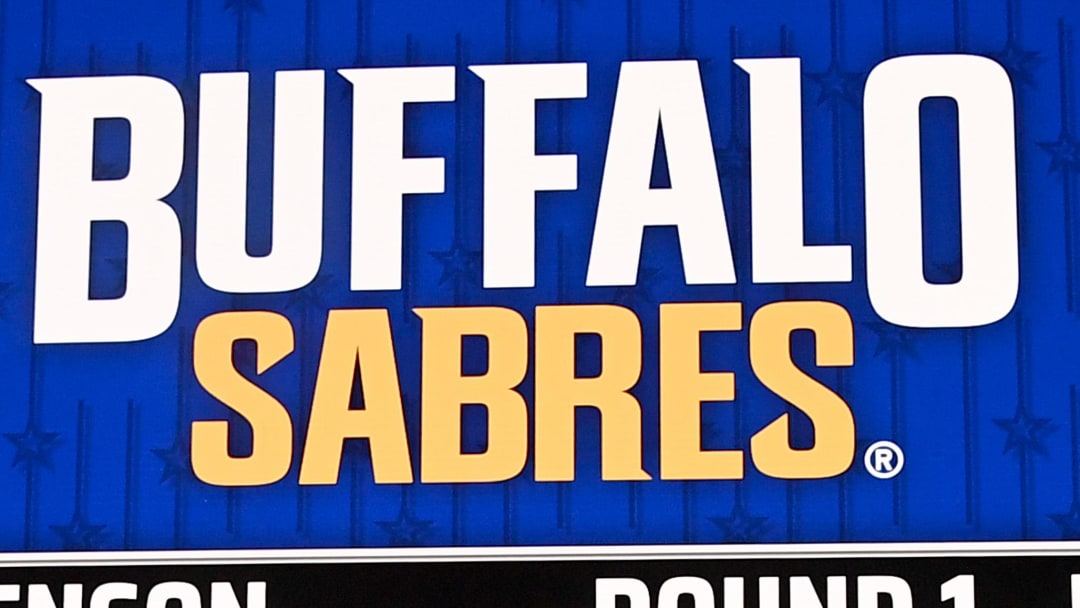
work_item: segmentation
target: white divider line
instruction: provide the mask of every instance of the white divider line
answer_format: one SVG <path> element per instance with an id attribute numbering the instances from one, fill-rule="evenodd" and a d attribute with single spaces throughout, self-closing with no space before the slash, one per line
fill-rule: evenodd
<path id="1" fill-rule="evenodd" d="M 332 563 L 483 562 L 581 561 L 712 559 L 788 559 L 962 557 L 1039 556 L 1080 556 L 1080 541 L 1038 541 L 1033 542 L 866 543 L 802 544 L 538 546 L 530 547 L 482 547 L 291 549 L 62 552 L 0 553 L 0 567 L 69 566 L 207 565 Z"/>

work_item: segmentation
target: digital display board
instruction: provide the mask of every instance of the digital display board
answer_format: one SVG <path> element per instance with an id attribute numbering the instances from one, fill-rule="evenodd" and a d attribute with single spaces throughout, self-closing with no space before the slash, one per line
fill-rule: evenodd
<path id="1" fill-rule="evenodd" d="M 492 576 L 506 592 L 490 603 L 545 597 L 536 582 L 551 579 L 551 602 L 641 608 L 680 601 L 838 606 L 952 600 L 957 607 L 1009 604 L 1021 588 L 1069 598 L 1080 526 L 1080 431 L 1076 201 L 1080 159 L 1074 38 L 1080 5 L 1059 0 L 659 2 L 652 1 L 127 0 L 0 0 L 0 181 L 6 202 L 0 232 L 1 440 L 0 599 L 35 606 L 136 601 L 150 605 L 285 605 L 304 579 L 304 596 L 432 602 L 391 592 L 432 578 Z M 144 565 L 139 584 L 116 587 L 118 563 Z M 390 591 L 337 581 L 368 576 Z M 273 562 L 265 577 L 244 569 Z"/>

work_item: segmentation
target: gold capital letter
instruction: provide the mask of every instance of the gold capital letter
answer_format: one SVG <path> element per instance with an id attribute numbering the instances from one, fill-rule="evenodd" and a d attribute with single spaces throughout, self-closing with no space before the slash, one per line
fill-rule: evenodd
<path id="1" fill-rule="evenodd" d="M 798 368 L 791 357 L 790 338 L 793 331 L 803 329 L 812 331 L 816 337 L 816 364 L 827 367 L 845 367 L 853 365 L 854 353 L 852 320 L 846 309 L 834 303 L 817 301 L 788 301 L 769 304 L 758 310 L 751 321 L 750 336 L 751 365 L 756 375 L 766 387 L 809 417 L 814 427 L 814 445 L 811 449 L 792 450 L 789 439 L 789 415 L 785 413 L 751 438 L 751 453 L 754 464 L 764 475 L 786 479 L 818 479 L 840 475 L 849 468 L 854 458 L 855 442 L 855 427 L 851 409 L 843 399 Z"/>
<path id="2" fill-rule="evenodd" d="M 235 367 L 232 359 L 233 343 L 242 340 L 253 340 L 256 344 L 256 373 L 262 374 L 293 351 L 294 341 L 292 326 L 287 318 L 279 314 L 266 311 L 231 311 L 214 314 L 204 319 L 196 329 L 193 348 L 194 372 L 201 386 L 210 394 L 245 419 L 252 427 L 252 453 L 247 457 L 234 457 L 229 454 L 229 421 L 223 420 L 193 422 L 191 430 L 191 458 L 194 475 L 205 483 L 220 486 L 255 486 L 275 483 L 286 475 L 292 461 L 292 423 L 286 408 L 274 397 L 242 376 Z"/>
<path id="3" fill-rule="evenodd" d="M 387 309 L 344 309 L 329 311 L 300 474 L 300 485 L 331 485 L 337 483 L 344 440 L 362 438 L 369 440 L 374 479 L 379 484 L 410 483 L 413 479 L 395 358 Z M 358 367 L 362 378 L 363 409 L 349 409 L 354 377 Z"/>
<path id="4" fill-rule="evenodd" d="M 513 309 L 494 307 L 416 308 L 415 313 L 423 319 L 421 458 L 421 480 L 428 483 L 467 483 L 504 481 L 517 476 L 525 466 L 528 446 L 528 416 L 525 401 L 516 388 L 524 379 L 528 365 L 528 333 L 524 319 Z M 461 415 L 464 404 L 482 405 L 487 409 L 488 427 L 487 450 L 482 453 L 463 453 L 461 449 Z M 484 336 L 488 343 L 488 363 L 486 373 L 479 375 L 462 375 L 462 340 L 463 336 Z"/>
<path id="5" fill-rule="evenodd" d="M 649 480 L 650 476 L 642 467 L 642 413 L 640 403 L 629 392 L 637 383 L 641 373 L 642 351 L 641 327 L 637 316 L 629 309 L 611 305 L 565 305 L 561 306 L 541 306 L 536 309 L 535 432 L 536 439 L 535 476 L 538 481 L 570 481 L 574 480 L 575 442 L 575 410 L 581 406 L 593 406 L 601 412 L 601 475 L 603 480 Z M 575 377 L 575 338 L 581 334 L 599 334 L 602 344 L 601 373 L 594 377 Z"/>
<path id="6" fill-rule="evenodd" d="M 697 480 L 708 479 L 742 479 L 744 475 L 744 458 L 741 450 L 702 450 L 701 445 L 701 402 L 706 401 L 731 401 L 735 399 L 735 374 L 731 372 L 701 372 L 700 337 L 703 331 L 739 331 L 742 327 L 742 304 L 737 302 L 664 304 L 660 305 L 660 389 L 661 475 L 663 479 Z"/>

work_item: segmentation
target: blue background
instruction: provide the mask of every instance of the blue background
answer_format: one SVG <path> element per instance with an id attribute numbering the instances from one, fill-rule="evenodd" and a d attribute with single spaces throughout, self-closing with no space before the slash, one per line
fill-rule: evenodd
<path id="1" fill-rule="evenodd" d="M 1076 178 L 1080 168 L 1072 28 L 1080 22 L 1080 4 L 1060 0 L 910 1 L 772 0 L 715 3 L 698 0 L 423 2 L 416 0 L 190 0 L 184 1 L 0 0 L 0 189 L 4 196 L 0 237 L 0 384 L 4 400 L 0 412 L 0 550 L 344 546 L 1056 539 L 1080 537 L 1077 376 Z M 761 477 L 750 465 L 744 482 L 599 482 L 597 415 L 579 414 L 577 482 L 537 485 L 530 466 L 520 478 L 503 484 L 375 486 L 365 446 L 350 441 L 338 486 L 299 489 L 295 472 L 271 487 L 230 490 L 205 486 L 190 474 L 186 434 L 192 420 L 222 418 L 228 411 L 200 389 L 191 372 L 191 331 L 206 315 L 226 309 L 265 309 L 288 313 L 297 331 L 297 351 L 259 380 L 290 408 L 301 444 L 327 308 L 389 307 L 415 462 L 417 451 L 420 321 L 409 310 L 416 306 L 489 304 L 515 307 L 530 320 L 536 304 L 615 302 L 635 309 L 644 324 L 645 373 L 635 391 L 644 408 L 645 468 L 657 478 L 657 305 L 661 301 L 740 300 L 748 315 L 769 301 L 814 298 L 840 302 L 855 318 L 856 362 L 852 369 L 813 371 L 852 404 L 860 450 L 850 471 L 834 480 L 789 482 Z M 989 55 L 1008 68 L 1016 92 L 1021 233 L 1021 289 L 1016 310 L 994 326 L 968 330 L 905 331 L 880 322 L 867 303 L 864 266 L 861 92 L 868 70 L 891 55 L 958 51 Z M 30 77 L 134 73 L 164 77 L 182 90 L 187 110 L 188 152 L 182 182 L 168 200 L 181 218 L 184 238 L 183 290 L 179 317 L 166 335 L 135 344 L 33 346 L 31 340 L 39 98 L 23 81 Z M 318 281 L 297 293 L 238 297 L 214 292 L 200 283 L 193 261 L 198 73 L 251 70 L 250 249 L 269 248 L 273 70 L 313 67 L 328 69 L 325 253 Z M 737 286 L 686 287 L 675 231 L 648 230 L 637 287 L 583 287 L 619 61 L 699 58 L 740 282 Z M 447 193 L 408 198 L 405 214 L 406 289 L 391 293 L 349 293 L 347 280 L 351 90 L 335 68 L 369 66 L 458 65 L 457 103 L 419 105 L 407 111 L 407 154 L 447 157 Z M 526 61 L 588 61 L 589 98 L 539 104 L 538 150 L 579 155 L 579 190 L 538 196 L 537 288 L 488 291 L 479 287 L 482 195 L 482 86 L 466 65 Z M 855 281 L 845 285 L 750 285 L 747 82 L 731 58 L 783 55 L 802 57 L 807 241 L 852 244 Z M 927 277 L 945 283 L 960 276 L 954 106 L 930 101 L 923 108 Z M 708 336 L 703 347 L 705 367 L 737 372 L 737 402 L 703 407 L 707 448 L 737 448 L 787 407 L 758 383 L 749 369 L 745 333 Z M 122 293 L 126 261 L 123 229 L 103 224 L 94 233 L 92 291 L 99 298 Z M 906 451 L 907 468 L 893 481 L 874 480 L 861 466 L 862 448 L 879 439 L 895 440 Z M 122 176 L 127 164 L 123 124 L 102 123 L 94 163 L 98 177 Z M 466 447 L 483 450 L 483 420 L 470 417 Z M 812 368 L 811 339 L 800 334 L 795 344 L 796 360 Z M 582 366 L 595 365 L 596 344 L 582 341 Z M 666 171 L 660 154 L 653 185 L 663 187 Z M 236 352 L 241 369 L 251 370 L 251 352 Z M 483 352 L 474 350 L 467 365 L 482 366 Z M 795 428 L 798 441 L 809 439 L 805 422 Z"/>

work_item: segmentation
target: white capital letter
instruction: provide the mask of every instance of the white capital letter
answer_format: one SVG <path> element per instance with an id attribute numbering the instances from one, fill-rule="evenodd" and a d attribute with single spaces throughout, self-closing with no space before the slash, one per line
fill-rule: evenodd
<path id="1" fill-rule="evenodd" d="M 32 584 L 28 586 L 27 603 L 28 608 L 57 608 L 56 602 L 48 585 L 44 584 Z M 62 608 L 83 608 L 83 585 L 79 583 L 63 585 L 62 597 Z"/>
<path id="2" fill-rule="evenodd" d="M 630 608 L 650 608 L 650 598 L 649 591 L 645 583 L 637 579 L 629 578 L 598 578 L 595 582 L 595 608 L 616 608 L 616 597 L 622 596 L 629 598 Z"/>
<path id="3" fill-rule="evenodd" d="M 657 608 L 678 608 L 680 604 L 679 600 L 682 595 L 692 596 L 694 608 L 715 608 L 715 602 L 713 589 L 709 582 L 699 577 L 684 576 L 669 579 L 663 583 L 659 591 Z"/>
<path id="4" fill-rule="evenodd" d="M 211 587 L 211 594 L 210 607 L 215 608 L 266 608 L 266 581 L 252 581 L 247 583 L 247 594 L 245 606 L 241 606 L 231 582 L 212 582 Z"/>
<path id="5" fill-rule="evenodd" d="M 34 343 L 127 342 L 152 338 L 167 330 L 175 317 L 179 301 L 181 252 L 179 221 L 173 209 L 163 202 L 179 181 L 183 160 L 184 113 L 180 95 L 169 82 L 146 76 L 113 76 L 28 80 L 29 84 L 41 93 L 41 119 Z M 126 292 L 116 299 L 89 299 L 90 227 L 94 221 L 118 221 L 126 224 L 128 237 Z M 94 180 L 92 164 L 95 119 L 122 118 L 130 123 L 130 168 L 122 179 Z"/>
<path id="6" fill-rule="evenodd" d="M 800 59 L 794 58 L 735 59 L 736 64 L 750 75 L 750 89 L 752 249 L 753 279 L 754 283 L 848 282 L 852 280 L 850 245 L 805 246 L 804 225 L 802 124 Z"/>
<path id="7" fill-rule="evenodd" d="M 535 192 L 577 189 L 577 156 L 572 154 L 556 155 L 535 155 L 536 101 L 540 99 L 583 99 L 587 93 L 587 68 L 585 63 L 471 66 L 470 70 L 484 79 L 484 287 L 533 287 L 535 283 Z"/>
<path id="8" fill-rule="evenodd" d="M 273 192 L 271 252 L 261 256 L 249 256 L 246 245 L 248 138 L 248 76 L 247 72 L 202 74 L 200 84 L 196 259 L 200 277 L 210 288 L 231 293 L 269 293 L 296 290 L 310 283 L 320 269 L 322 243 L 324 118 L 325 77 L 323 70 L 277 72 L 275 82 Z"/>
<path id="9" fill-rule="evenodd" d="M 20 589 L 19 585 L 13 584 L 4 584 L 0 586 L 0 602 L 17 602 L 20 598 Z"/>
<path id="10" fill-rule="evenodd" d="M 696 61 L 677 61 L 623 62 L 619 77 L 586 283 L 590 286 L 635 285 L 644 228 L 648 226 L 677 226 L 687 284 L 732 284 L 736 279 L 699 69 Z M 657 131 L 662 126 L 671 188 L 649 189 Z"/>
<path id="11" fill-rule="evenodd" d="M 857 580 L 857 586 L 858 608 L 879 608 L 879 595 L 890 595 L 890 604 L 892 608 L 912 608 L 912 598 L 909 585 L 902 579 L 894 576 L 860 576 Z"/>
<path id="12" fill-rule="evenodd" d="M 991 59 L 970 55 L 926 55 L 891 58 L 874 68 L 867 81 L 864 103 L 867 278 L 870 301 L 877 314 L 890 323 L 910 327 L 972 327 L 990 324 L 1006 316 L 1015 304 L 1019 282 L 1017 202 L 1013 92 L 1007 72 Z M 924 98 L 949 97 L 957 102 L 959 122 L 960 209 L 963 276 L 954 284 L 930 284 L 923 273 L 919 107 Z"/>
<path id="13" fill-rule="evenodd" d="M 790 605 L 802 608 L 846 608 L 847 603 L 846 576 L 833 576 L 827 577 L 827 588 L 826 603 L 823 605 L 810 577 L 798 576 L 790 579 L 789 591 L 790 595 Z"/>
<path id="14" fill-rule="evenodd" d="M 151 588 L 146 601 L 146 608 L 167 608 L 172 601 L 176 600 L 181 608 L 201 608 L 202 604 L 199 589 L 190 583 L 177 581 L 161 582 Z"/>
<path id="15" fill-rule="evenodd" d="M 127 600 L 136 600 L 138 596 L 138 589 L 137 585 L 133 583 L 117 582 L 109 582 L 101 585 L 96 588 L 91 595 L 89 604 L 91 608 L 110 608 L 113 602 L 117 602 Z M 192 607 L 185 605 L 181 608 L 198 608 L 198 604 Z M 164 608 L 164 602 L 156 608 Z M 148 603 L 148 606 L 155 606 L 155 604 Z"/>
<path id="16" fill-rule="evenodd" d="M 354 93 L 353 122 L 351 290 L 400 290 L 402 281 L 402 198 L 404 194 L 435 194 L 444 192 L 444 159 L 440 157 L 420 158 L 403 158 L 404 103 L 453 101 L 455 94 L 455 67 L 407 67 L 388 68 L 343 69 L 338 72 L 352 84 Z"/>

